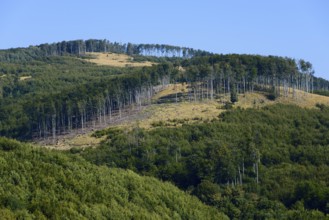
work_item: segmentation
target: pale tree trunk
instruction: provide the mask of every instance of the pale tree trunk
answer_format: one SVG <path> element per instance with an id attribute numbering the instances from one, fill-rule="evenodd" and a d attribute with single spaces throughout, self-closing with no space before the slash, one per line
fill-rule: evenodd
<path id="1" fill-rule="evenodd" d="M 56 114 L 54 114 L 53 113 L 51 122 L 52 126 L 52 135 L 53 141 L 55 144 L 56 136 Z"/>

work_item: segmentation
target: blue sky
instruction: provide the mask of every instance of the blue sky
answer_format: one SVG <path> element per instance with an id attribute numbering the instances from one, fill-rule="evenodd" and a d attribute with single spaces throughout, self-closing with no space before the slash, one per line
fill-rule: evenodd
<path id="1" fill-rule="evenodd" d="M 159 43 L 190 47 L 218 53 L 237 53 L 288 56 L 297 59 L 301 58 L 311 62 L 315 71 L 314 75 L 329 79 L 329 1 L 325 0 L 220 0 L 204 0 L 200 1 L 174 0 L 159 1 L 143 0 L 136 1 L 130 0 L 95 0 L 91 1 L 77 0 L 9 0 L 0 2 L 0 49 L 33 45 L 56 42 L 64 40 L 85 39 L 106 39 L 123 43 L 129 42 L 136 43 Z"/>

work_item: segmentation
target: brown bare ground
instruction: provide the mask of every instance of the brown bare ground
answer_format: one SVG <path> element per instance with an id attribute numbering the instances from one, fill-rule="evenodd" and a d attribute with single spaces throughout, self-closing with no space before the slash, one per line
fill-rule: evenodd
<path id="1" fill-rule="evenodd" d="M 94 58 L 92 59 L 86 59 L 90 62 L 95 63 L 99 65 L 105 65 L 117 67 L 136 67 L 151 66 L 156 63 L 148 62 L 134 62 L 133 57 L 124 54 L 108 53 L 87 53 L 85 54 L 90 55 Z"/>

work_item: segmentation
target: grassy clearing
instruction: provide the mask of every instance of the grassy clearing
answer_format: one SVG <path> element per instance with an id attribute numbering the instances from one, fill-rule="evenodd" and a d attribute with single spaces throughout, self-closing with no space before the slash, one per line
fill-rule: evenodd
<path id="1" fill-rule="evenodd" d="M 94 147 L 98 145 L 101 141 L 105 139 L 105 137 L 98 138 L 90 136 L 93 134 L 91 133 L 87 133 L 85 134 L 81 134 L 73 135 L 69 137 L 63 138 L 59 138 L 57 142 L 53 144 L 48 144 L 50 143 L 44 144 L 40 143 L 39 145 L 43 145 L 41 146 L 44 147 L 51 149 L 62 150 L 68 150 L 72 148 L 81 148 Z"/>
<path id="2" fill-rule="evenodd" d="M 90 55 L 94 58 L 92 59 L 86 59 L 90 62 L 95 63 L 99 65 L 105 65 L 117 67 L 136 67 L 151 66 L 155 63 L 149 62 L 134 62 L 133 57 L 124 54 L 106 53 L 87 53 L 87 55 Z"/>
<path id="3" fill-rule="evenodd" d="M 145 107 L 142 111 L 133 116 L 121 121 L 120 123 L 109 126 L 110 127 L 115 127 L 129 130 L 137 126 L 146 129 L 151 129 L 163 124 L 171 127 L 176 126 L 180 126 L 186 123 L 193 123 L 212 119 L 217 117 L 223 110 L 219 108 L 220 104 L 215 101 L 206 101 L 204 102 L 190 102 L 174 103 L 153 105 Z M 93 132 L 84 134 L 70 135 L 65 137 L 59 138 L 57 142 L 53 144 L 45 144 L 39 143 L 44 147 L 59 150 L 67 150 L 73 148 L 83 148 L 96 146 L 106 137 L 96 138 L 91 136 Z"/>
<path id="4" fill-rule="evenodd" d="M 239 100 L 237 104 L 236 102 L 236 106 L 238 106 L 242 108 L 246 108 L 261 107 L 267 105 L 280 103 L 285 104 L 294 104 L 303 108 L 315 108 L 317 103 L 322 104 L 329 105 L 329 97 L 319 95 L 315 94 L 312 94 L 301 91 L 296 90 L 295 92 L 295 96 L 293 96 L 293 91 L 291 90 L 288 95 L 287 97 L 283 96 L 278 97 L 275 101 L 271 101 L 267 99 L 267 98 L 264 94 L 260 93 L 248 93 L 240 95 L 239 96 Z"/>
<path id="5" fill-rule="evenodd" d="M 123 128 L 130 128 L 137 125 L 142 128 L 149 129 L 158 126 L 179 126 L 185 123 L 193 123 L 199 121 L 204 121 L 219 117 L 217 116 L 224 111 L 222 108 L 225 102 L 229 101 L 230 98 L 227 94 L 226 96 L 222 96 L 218 99 L 213 101 L 195 102 L 187 102 L 153 105 L 147 108 L 142 112 L 137 114 L 143 114 L 143 120 L 140 121 L 136 120 L 125 121 L 117 126 Z M 317 103 L 329 105 L 329 97 L 306 93 L 302 91 L 296 91 L 296 95 L 294 97 L 291 90 L 287 97 L 282 96 L 273 101 L 269 100 L 264 93 L 252 93 L 240 94 L 238 97 L 238 102 L 234 104 L 234 108 L 259 108 L 277 103 L 290 104 L 294 104 L 304 108 L 314 108 Z M 170 85 L 165 89 L 154 96 L 154 100 L 176 93 L 176 91 L 187 91 L 186 84 L 180 84 L 175 87 L 174 85 Z"/>
<path id="6" fill-rule="evenodd" d="M 28 80 L 26 79 L 30 79 L 33 77 L 31 76 L 22 76 L 18 79 L 21 81 Z"/>
<path id="7" fill-rule="evenodd" d="M 110 126 L 129 130 L 137 126 L 146 129 L 152 129 L 159 126 L 166 126 L 170 127 L 179 126 L 183 124 L 192 123 L 211 120 L 218 117 L 219 114 L 224 111 L 223 107 L 225 102 L 229 101 L 230 97 L 227 95 L 212 101 L 194 102 L 184 102 L 160 104 L 156 104 L 144 107 L 142 111 L 136 113 Z M 317 103 L 329 105 L 329 97 L 314 94 L 310 94 L 300 91 L 296 91 L 296 95 L 294 97 L 291 90 L 287 97 L 282 96 L 273 101 L 268 100 L 265 94 L 256 92 L 252 93 L 240 94 L 238 97 L 238 102 L 232 107 L 249 108 L 260 108 L 267 105 L 271 105 L 276 103 L 293 104 L 307 108 L 314 108 Z M 103 139 L 92 137 L 90 132 L 85 134 L 80 134 L 58 139 L 58 142 L 53 145 L 47 145 L 46 147 L 59 150 L 66 150 L 74 147 L 81 148 L 97 146 Z M 155 101 L 160 98 L 179 92 L 187 92 L 187 84 L 179 84 L 177 85 L 170 85 L 153 97 L 154 102 Z"/>
<path id="8" fill-rule="evenodd" d="M 247 94 L 242 94 L 238 95 L 238 101 L 235 105 L 235 107 L 246 108 L 256 108 L 261 107 L 267 105 L 271 103 L 271 101 L 267 99 L 267 98 L 264 94 L 260 93 L 245 93 Z M 227 99 L 228 100 L 229 96 Z"/>
<path id="9" fill-rule="evenodd" d="M 290 97 L 292 96 L 290 94 L 289 97 L 280 97 L 275 101 L 277 102 L 287 104 L 295 104 L 301 107 L 308 108 L 314 108 L 317 103 L 322 104 L 329 105 L 329 97 L 315 94 L 306 93 L 301 91 L 297 91 L 297 96 L 294 98 Z"/>
<path id="10" fill-rule="evenodd" d="M 219 108 L 220 104 L 215 101 L 206 101 L 204 102 L 189 102 L 173 103 L 165 104 L 153 105 L 145 109 L 139 114 L 143 115 L 147 115 L 147 117 L 143 117 L 143 120 L 139 121 L 140 120 L 130 121 L 126 121 L 116 126 L 120 128 L 130 128 L 137 125 L 142 128 L 150 129 L 159 125 L 174 126 L 180 126 L 185 123 L 191 123 L 195 122 L 200 121 L 210 120 L 217 117 L 223 110 Z"/>
<path id="11" fill-rule="evenodd" d="M 172 84 L 168 85 L 165 89 L 159 92 L 155 95 L 153 96 L 152 100 L 156 100 L 163 97 L 174 94 L 181 92 L 181 93 L 185 93 L 189 90 L 187 90 L 187 84 L 185 83 L 181 83 L 183 84 Z"/>

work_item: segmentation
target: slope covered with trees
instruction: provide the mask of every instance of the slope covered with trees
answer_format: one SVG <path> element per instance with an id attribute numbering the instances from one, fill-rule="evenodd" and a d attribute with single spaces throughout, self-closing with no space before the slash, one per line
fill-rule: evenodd
<path id="1" fill-rule="evenodd" d="M 189 191 L 206 203 L 214 206 L 225 213 L 231 218 L 254 219 L 272 218 L 279 219 L 305 219 L 324 218 L 325 214 L 329 214 L 328 206 L 329 196 L 329 134 L 329 108 L 319 104 L 318 109 L 308 110 L 300 108 L 296 106 L 274 105 L 257 110 L 253 109 L 244 110 L 238 109 L 223 113 L 218 120 L 194 125 L 187 124 L 179 128 L 171 128 L 159 127 L 149 131 L 144 130 L 137 127 L 130 132 L 114 129 L 96 133 L 96 135 L 107 135 L 107 139 L 99 148 L 86 150 L 80 153 L 86 158 L 96 164 L 130 169 L 140 173 L 171 181 L 181 188 Z"/>
<path id="2" fill-rule="evenodd" d="M 51 137 L 55 140 L 56 135 L 69 132 L 73 129 L 86 127 L 87 123 L 93 120 L 100 124 L 105 124 L 108 115 L 110 120 L 113 113 L 120 114 L 128 106 L 134 105 L 138 108 L 145 103 L 149 103 L 154 91 L 153 86 L 168 83 L 169 76 L 174 73 L 172 65 L 162 64 L 147 68 L 118 68 L 99 66 L 71 57 L 41 57 L 33 61 L 13 63 L 0 63 L 0 71 L 3 75 L 0 79 L 0 89 L 1 93 L 0 104 L 0 135 L 24 139 Z"/>
<path id="3" fill-rule="evenodd" d="M 150 104 L 152 95 L 163 86 L 169 83 L 184 82 L 188 83 L 188 93 L 179 95 L 186 101 L 196 101 L 219 98 L 223 95 L 230 94 L 232 102 L 236 102 L 239 93 L 259 91 L 266 92 L 269 98 L 274 99 L 280 95 L 287 96 L 291 93 L 297 97 L 296 90 L 304 90 L 305 92 L 322 91 L 328 88 L 328 81 L 314 77 L 311 63 L 302 60 L 296 61 L 292 59 L 279 57 L 250 55 L 214 55 L 204 52 L 196 52 L 191 49 L 185 57 L 184 48 L 165 45 L 124 45 L 101 40 L 90 40 L 84 41 L 78 40 L 23 48 L 0 51 L 0 116 L 0 135 L 22 139 L 45 138 L 52 138 L 55 142 L 57 135 L 69 133 L 74 129 L 83 129 L 87 126 L 104 125 L 111 122 L 112 114 L 121 116 L 123 111 L 138 109 L 143 105 Z M 85 52 L 103 51 L 107 51 L 143 55 L 173 56 L 169 59 L 158 59 L 160 63 L 151 67 L 135 68 L 117 68 L 105 66 L 99 66 L 83 61 L 78 55 Z"/>
<path id="4" fill-rule="evenodd" d="M 240 93 L 259 91 L 263 91 L 267 92 L 274 98 L 281 95 L 288 96 L 290 90 L 296 96 L 296 90 L 302 90 L 309 93 L 315 90 L 327 90 L 329 83 L 323 79 L 314 77 L 314 72 L 311 63 L 301 60 L 296 61 L 295 59 L 272 56 L 246 55 L 230 54 L 228 55 L 216 55 L 197 57 L 190 59 L 182 60 L 181 65 L 187 70 L 176 80 L 190 83 L 190 98 L 202 100 L 210 98 L 213 99 L 216 95 L 228 93 L 232 95 Z"/>
<path id="5" fill-rule="evenodd" d="M 119 169 L 109 169 L 105 167 L 98 167 L 87 162 L 80 157 L 71 155 L 65 155 L 61 152 L 54 152 L 29 146 L 4 138 L 0 138 L 0 213 L 1 219 L 133 219 L 227 219 L 225 215 L 218 212 L 215 208 L 204 205 L 195 198 L 181 191 L 169 183 L 165 183 L 150 177 L 142 177 L 132 172 Z"/>
<path id="6" fill-rule="evenodd" d="M 19 219 L 34 218 L 40 219 L 50 218 L 91 219 L 129 219 L 133 218 L 148 219 L 220 219 L 226 217 L 218 212 L 223 212 L 232 219 L 321 219 L 329 216 L 329 158 L 329 107 L 319 104 L 316 109 L 304 109 L 290 105 L 276 105 L 259 109 L 236 109 L 225 112 L 216 120 L 187 124 L 174 128 L 165 127 L 161 122 L 152 130 L 143 130 L 137 126 L 130 130 L 110 129 L 96 132 L 94 136 L 105 136 L 105 140 L 99 148 L 85 150 L 73 149 L 69 152 L 55 152 L 39 149 L 0 137 L 0 216 Z M 126 44 L 114 43 L 104 40 L 76 40 L 0 51 L 0 135 L 25 140 L 40 138 L 56 140 L 58 135 L 70 133 L 75 129 L 84 130 L 87 126 L 106 125 L 112 122 L 113 116 L 121 117 L 124 112 L 130 112 L 152 103 L 152 96 L 169 83 L 185 82 L 187 92 L 175 92 L 175 100 L 195 102 L 211 99 L 219 101 L 229 96 L 232 103 L 238 100 L 238 94 L 250 92 L 260 92 L 270 99 L 292 95 L 297 101 L 301 89 L 306 93 L 328 94 L 329 81 L 314 76 L 312 64 L 303 60 L 271 56 L 229 54 L 222 55 L 176 46 L 152 44 Z M 134 56 L 136 60 L 151 60 L 159 63 L 150 67 L 134 67 L 120 68 L 96 65 L 83 60 L 89 57 L 88 52 L 105 52 L 124 53 Z M 187 192 L 182 192 L 170 184 L 157 181 L 154 177 L 171 182 Z M 213 207 L 206 206 L 187 193 L 195 195 L 204 203 Z M 142 177 L 123 168 L 151 177 Z"/>

